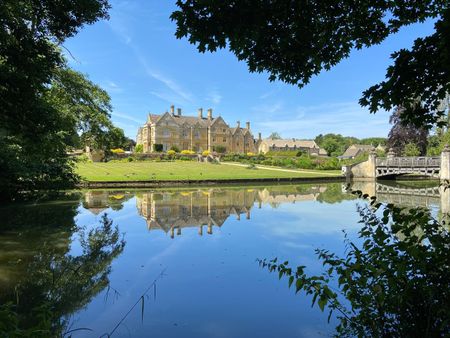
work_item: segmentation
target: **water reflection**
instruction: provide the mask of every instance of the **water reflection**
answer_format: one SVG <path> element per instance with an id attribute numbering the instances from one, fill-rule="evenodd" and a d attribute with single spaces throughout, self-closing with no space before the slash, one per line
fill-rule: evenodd
<path id="1" fill-rule="evenodd" d="M 2 209 L 1 214 L 4 223 L 0 233 L 0 319 L 4 324 L 0 325 L 0 336 L 23 336 L 38 337 L 63 336 L 70 328 L 72 314 L 78 311 L 91 302 L 96 295 L 108 286 L 112 261 L 123 252 L 125 242 L 121 238 L 118 228 L 113 226 L 113 221 L 104 214 L 99 226 L 89 229 L 77 226 L 75 220 L 79 203 L 78 195 L 68 195 L 67 199 L 34 205 L 24 205 L 18 210 L 12 206 Z M 71 252 L 71 248 L 77 241 L 81 251 L 77 254 Z"/>
<path id="2" fill-rule="evenodd" d="M 280 289 L 274 292 L 272 281 L 261 281 L 261 273 L 254 265 L 255 258 L 276 256 L 280 253 L 291 258 L 314 251 L 310 248 L 324 244 L 328 249 L 340 244 L 340 230 L 344 224 L 357 224 L 354 202 L 355 196 L 345 192 L 345 183 L 329 184 L 291 185 L 154 190 L 150 191 L 96 190 L 46 203 L 0 208 L 0 304 L 19 302 L 18 312 L 22 323 L 34 324 L 36 317 L 32 309 L 43 304 L 51 304 L 53 331 L 64 331 L 72 315 L 83 318 L 76 327 L 83 326 L 95 329 L 101 334 L 111 328 L 148 285 L 149 280 L 162 270 L 161 265 L 169 267 L 168 276 L 161 287 L 164 313 L 151 313 L 160 321 L 141 324 L 140 315 L 135 324 L 135 336 L 145 336 L 149 325 L 154 335 L 168 337 L 185 336 L 200 337 L 209 335 L 195 330 L 205 323 L 199 320 L 207 315 L 209 323 L 235 330 L 227 336 L 241 337 L 250 335 L 260 325 L 259 336 L 292 335 L 292 323 L 303 323 L 305 330 L 313 315 L 308 312 L 302 313 L 305 323 L 299 321 L 295 307 L 298 301 Z M 383 202 L 399 202 L 434 207 L 449 210 L 449 193 L 432 186 L 359 182 L 352 187 L 379 198 Z M 87 230 L 83 233 L 80 226 L 96 225 L 106 211 L 126 235 L 127 245 L 124 249 L 119 234 L 112 229 L 100 228 L 103 232 L 90 236 Z M 116 302 L 123 306 L 111 307 L 102 319 L 98 311 L 104 310 L 101 293 L 106 291 L 109 285 L 117 289 L 124 295 Z M 281 311 L 286 321 L 284 332 L 272 332 L 264 323 Z M 185 318 L 192 325 L 177 333 L 169 319 L 176 316 Z M 199 282 L 203 285 L 201 295 L 191 292 Z M 221 316 L 209 317 L 215 311 L 219 311 Z M 200 236 L 214 233 L 208 240 Z M 83 308 L 88 309 L 84 318 L 81 314 Z M 267 306 L 258 306 L 263 298 Z M 237 226 L 239 220 L 247 226 Z M 83 271 L 82 277 L 73 273 Z M 226 225 L 227 231 L 218 231 Z M 147 311 L 160 311 L 156 307 Z"/>
<path id="3" fill-rule="evenodd" d="M 234 216 L 238 221 L 243 217 L 251 219 L 252 209 L 268 205 L 272 208 L 277 208 L 283 204 L 291 204 L 312 201 L 323 203 L 338 203 L 344 200 L 356 199 L 353 195 L 347 192 L 347 184 L 338 184 L 289 186 L 283 185 L 267 187 L 231 188 L 219 188 L 160 191 L 136 192 L 136 205 L 138 213 L 146 220 L 148 230 L 162 230 L 172 238 L 182 234 L 182 228 L 198 228 L 198 235 L 213 234 L 215 227 L 220 228 L 230 216 Z M 441 214 L 449 213 L 450 209 L 450 189 L 445 190 L 434 182 L 423 183 L 419 184 L 413 182 L 399 183 L 362 181 L 353 183 L 350 189 L 359 190 L 370 196 L 376 196 L 379 202 L 415 207 L 437 207 L 441 209 Z M 94 214 L 98 214 L 108 208 L 119 211 L 123 203 L 133 197 L 133 193 L 120 191 L 90 191 L 85 193 L 83 206 Z"/>

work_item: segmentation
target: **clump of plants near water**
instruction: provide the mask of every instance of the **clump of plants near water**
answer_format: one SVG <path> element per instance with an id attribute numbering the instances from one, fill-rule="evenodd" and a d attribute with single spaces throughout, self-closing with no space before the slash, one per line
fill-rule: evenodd
<path id="1" fill-rule="evenodd" d="M 276 258 L 259 260 L 260 266 L 278 274 L 279 278 L 287 278 L 289 287 L 312 296 L 312 304 L 317 304 L 322 311 L 328 310 L 328 321 L 335 312 L 338 320 L 335 336 L 358 337 L 442 337 L 450 335 L 450 243 L 448 223 L 445 219 L 436 220 L 427 209 L 416 208 L 410 209 L 401 208 L 391 204 L 382 205 L 372 196 L 370 205 L 359 207 L 361 227 L 357 241 L 350 240 L 346 234 L 345 241 L 347 249 L 344 257 L 323 249 L 317 249 L 316 254 L 323 263 L 324 272 L 317 276 L 310 276 L 305 272 L 306 266 L 291 267 L 288 261 L 281 263 Z M 358 192 L 359 197 L 369 198 Z"/>

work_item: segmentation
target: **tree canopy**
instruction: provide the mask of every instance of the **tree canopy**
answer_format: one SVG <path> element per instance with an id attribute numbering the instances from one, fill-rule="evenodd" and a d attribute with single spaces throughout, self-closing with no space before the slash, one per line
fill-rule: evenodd
<path id="1" fill-rule="evenodd" d="M 411 123 L 405 123 L 402 118 L 404 113 L 404 109 L 400 107 L 395 109 L 390 119 L 390 123 L 393 125 L 388 135 L 387 145 L 389 149 L 393 149 L 396 155 L 399 156 L 403 154 L 406 156 L 410 156 L 425 155 L 426 153 L 428 141 L 427 139 L 428 135 L 428 130 L 425 128 L 417 128 Z"/>
<path id="2" fill-rule="evenodd" d="M 435 33 L 428 37 L 416 39 L 411 50 L 403 49 L 393 54 L 394 64 L 388 68 L 385 81 L 373 86 L 363 93 L 360 103 L 375 112 L 382 108 L 388 110 L 401 105 L 405 108 L 404 119 L 418 125 L 425 124 L 429 126 L 438 121 L 442 113 L 439 109 L 439 103 L 450 90 L 450 12 L 448 1 L 438 0 L 403 1 L 373 1 L 358 2 L 347 0 L 323 1 L 318 0 L 300 1 L 281 0 L 267 1 L 249 1 L 177 0 L 178 10 L 172 13 L 171 17 L 177 24 L 176 38 L 186 37 L 201 52 L 213 52 L 226 47 L 241 61 L 245 61 L 251 72 L 269 72 L 269 81 L 279 80 L 302 87 L 323 70 L 328 70 L 350 55 L 351 51 L 378 44 L 404 26 L 430 19 L 436 20 Z M 421 110 L 416 109 L 417 98 L 424 103 Z"/>
<path id="3" fill-rule="evenodd" d="M 67 148 L 73 145 L 77 138 L 77 132 L 87 129 L 91 132 L 108 128 L 109 120 L 110 100 L 107 94 L 83 75 L 69 69 L 59 47 L 67 38 L 76 34 L 83 26 L 108 17 L 109 4 L 107 0 L 87 0 L 75 2 L 70 0 L 55 1 L 47 0 L 5 0 L 0 2 L 0 145 L 2 152 L 0 159 L 0 189 L 2 193 L 0 198 L 9 200 L 18 196 L 16 192 L 25 191 L 29 192 L 35 189 L 67 186 L 76 180 L 70 159 L 66 155 Z"/>

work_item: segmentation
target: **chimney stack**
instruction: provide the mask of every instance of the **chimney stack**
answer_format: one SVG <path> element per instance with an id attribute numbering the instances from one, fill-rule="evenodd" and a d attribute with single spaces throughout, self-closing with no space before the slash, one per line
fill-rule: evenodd
<path id="1" fill-rule="evenodd" d="M 212 118 L 212 110 L 210 107 L 207 112 L 207 116 L 210 121 Z"/>
<path id="2" fill-rule="evenodd" d="M 198 111 L 198 116 L 201 120 L 203 118 L 203 114 L 202 116 L 203 112 L 203 108 L 199 108 Z"/>
<path id="3" fill-rule="evenodd" d="M 171 105 L 170 108 L 170 112 L 173 116 L 175 112 L 175 109 L 174 105 Z"/>
<path id="4" fill-rule="evenodd" d="M 181 108 L 177 108 L 177 115 L 180 116 L 181 116 Z"/>
<path id="5" fill-rule="evenodd" d="M 246 129 L 250 130 L 250 122 L 246 122 Z"/>
<path id="6" fill-rule="evenodd" d="M 237 128 L 240 128 L 240 121 L 237 121 Z"/>

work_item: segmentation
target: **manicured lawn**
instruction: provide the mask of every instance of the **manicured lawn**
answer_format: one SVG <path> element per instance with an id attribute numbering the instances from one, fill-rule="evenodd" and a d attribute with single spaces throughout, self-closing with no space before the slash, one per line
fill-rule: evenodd
<path id="1" fill-rule="evenodd" d="M 185 180 L 230 179 L 269 178 L 310 177 L 330 177 L 330 174 L 340 175 L 340 171 L 317 171 L 309 170 L 305 172 L 300 171 L 296 172 L 288 172 L 263 169 L 248 169 L 245 167 L 234 166 L 223 164 L 218 165 L 214 164 L 183 161 L 169 162 L 128 162 L 124 163 L 120 162 L 98 163 L 79 163 L 77 169 L 77 173 L 82 176 L 84 180 L 91 181 L 118 181 Z"/>

